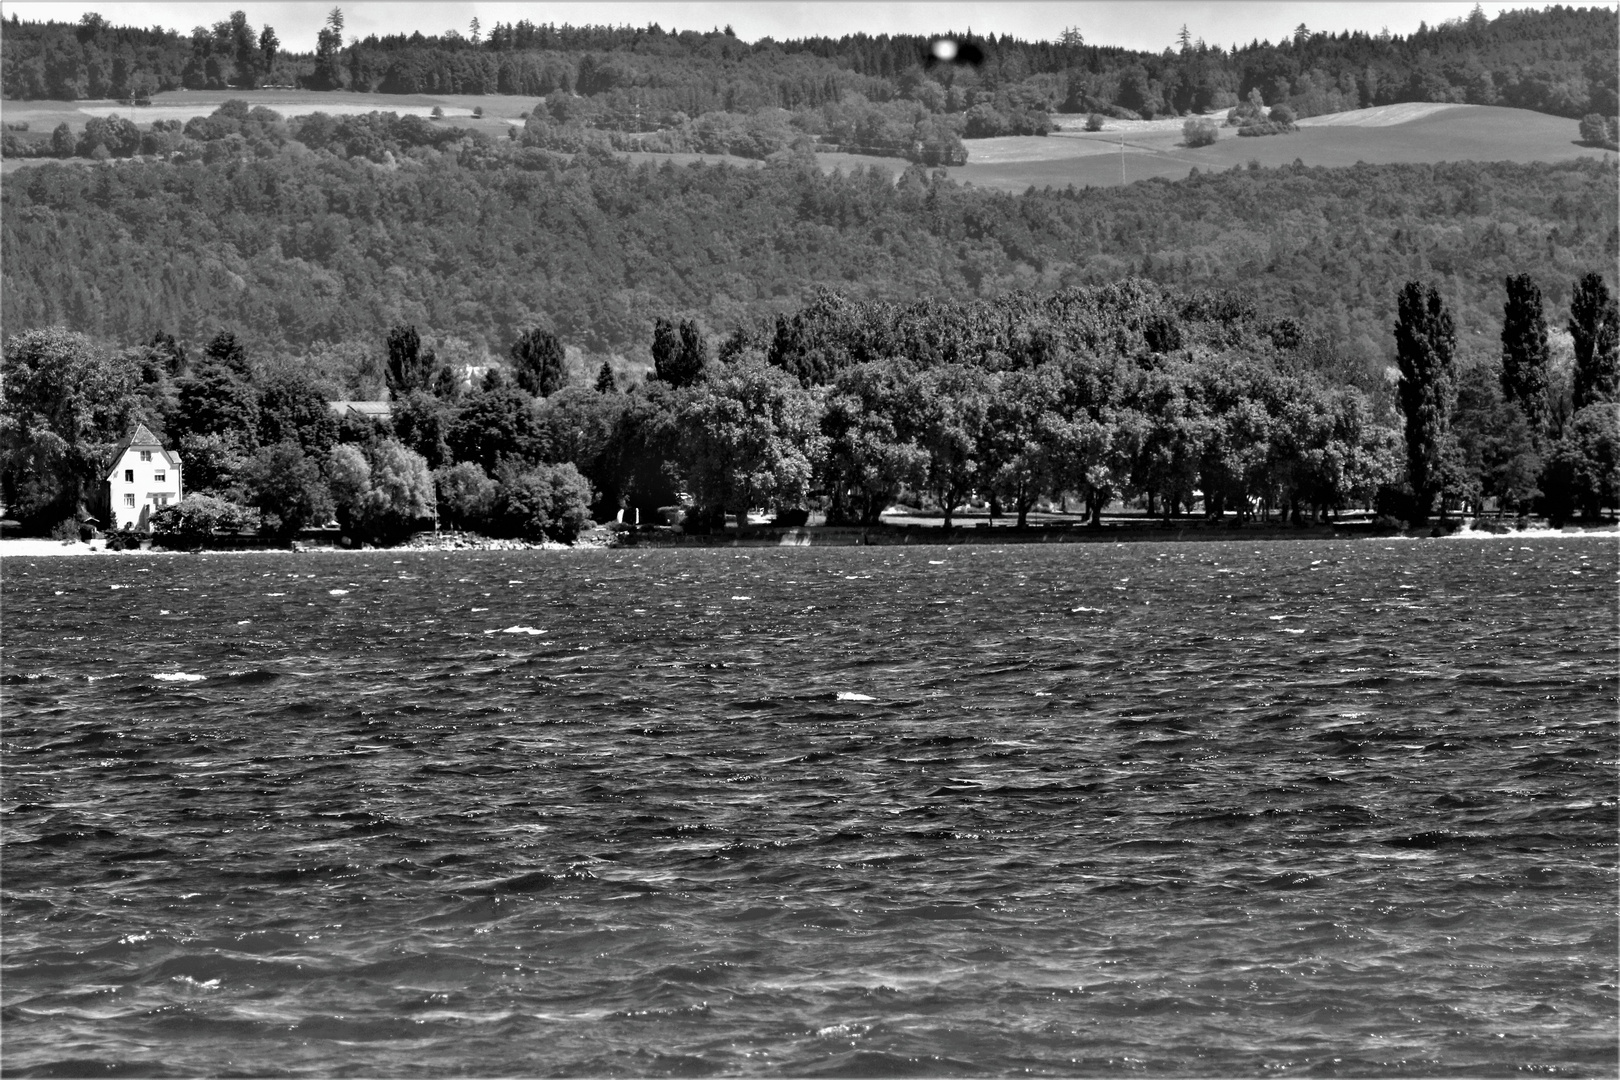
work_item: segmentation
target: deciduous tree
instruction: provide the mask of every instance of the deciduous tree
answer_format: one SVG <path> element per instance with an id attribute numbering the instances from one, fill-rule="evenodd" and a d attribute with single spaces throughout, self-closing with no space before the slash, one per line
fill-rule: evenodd
<path id="1" fill-rule="evenodd" d="M 1409 482 L 1412 490 L 1414 524 L 1425 523 L 1435 495 L 1442 489 L 1444 464 L 1449 449 L 1451 416 L 1455 398 L 1453 363 L 1455 336 L 1452 318 L 1436 288 L 1412 280 L 1403 287 L 1397 298 L 1397 321 L 1394 328 L 1399 372 L 1398 397 L 1404 420 Z"/>
<path id="2" fill-rule="evenodd" d="M 1525 418 L 1533 435 L 1538 436 L 1546 430 L 1548 415 L 1548 369 L 1550 356 L 1547 327 L 1543 311 L 1541 291 L 1527 273 L 1507 277 L 1502 336 L 1501 389 L 1506 400 L 1518 408 Z"/>
<path id="3" fill-rule="evenodd" d="M 1568 328 L 1573 338 L 1575 359 L 1572 393 L 1574 410 L 1578 411 L 1595 402 L 1615 400 L 1620 381 L 1620 308 L 1598 272 L 1590 272 L 1577 282 L 1572 300 Z"/>
<path id="4" fill-rule="evenodd" d="M 692 491 L 706 507 L 720 507 L 737 515 L 739 529 L 746 528 L 746 511 L 753 506 L 792 505 L 807 494 L 816 462 L 823 454 L 826 442 L 819 429 L 820 407 L 816 398 L 783 372 L 757 359 L 745 359 L 715 374 L 701 386 L 683 412 L 682 459 Z"/>

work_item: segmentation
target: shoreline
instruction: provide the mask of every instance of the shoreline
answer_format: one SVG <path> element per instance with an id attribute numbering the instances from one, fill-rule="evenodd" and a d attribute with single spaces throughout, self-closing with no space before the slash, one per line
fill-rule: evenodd
<path id="1" fill-rule="evenodd" d="M 438 543 L 407 543 L 392 547 L 347 548 L 323 545 L 292 547 L 228 547 L 185 550 L 157 547 L 107 551 L 94 542 L 25 538 L 0 539 L 0 559 L 140 555 L 179 556 L 261 554 L 307 555 L 312 554 L 458 553 L 488 551 L 567 551 L 678 547 L 815 547 L 996 545 L 1374 539 L 1395 539 L 1620 538 L 1620 524 L 1582 526 L 1478 529 L 1465 521 L 1443 532 L 1433 526 L 1422 529 L 1352 529 L 1330 526 L 1213 527 L 1200 524 L 1107 525 L 1097 529 L 1026 529 L 975 525 L 945 530 L 937 526 L 880 526 L 869 528 L 826 526 L 754 528 L 745 533 L 688 534 L 671 531 L 620 533 L 574 545 L 509 541 L 471 545 L 453 537 Z"/>

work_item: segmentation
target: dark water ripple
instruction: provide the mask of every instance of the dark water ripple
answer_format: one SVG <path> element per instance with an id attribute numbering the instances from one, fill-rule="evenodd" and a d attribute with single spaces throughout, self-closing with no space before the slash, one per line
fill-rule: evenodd
<path id="1" fill-rule="evenodd" d="M 4 568 L 3 1067 L 9 1075 L 911 1075 L 1004 1074 L 1614 1075 L 1616 1063 L 1616 547 L 1611 539 L 966 548 L 8 559 Z"/>

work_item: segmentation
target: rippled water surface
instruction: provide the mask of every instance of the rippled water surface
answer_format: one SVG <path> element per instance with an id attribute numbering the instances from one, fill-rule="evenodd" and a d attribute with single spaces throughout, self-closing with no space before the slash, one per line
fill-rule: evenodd
<path id="1" fill-rule="evenodd" d="M 9 1075 L 1000 1074 L 1614 1075 L 1616 1060 L 1616 546 L 1613 538 L 1032 547 L 180 556 L 8 559 L 4 567 L 3 1063 Z"/>

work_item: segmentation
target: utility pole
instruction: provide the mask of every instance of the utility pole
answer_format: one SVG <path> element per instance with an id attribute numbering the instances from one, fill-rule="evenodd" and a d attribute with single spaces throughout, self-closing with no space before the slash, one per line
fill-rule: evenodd
<path id="1" fill-rule="evenodd" d="M 1125 149 L 1124 134 L 1122 130 L 1120 137 L 1120 158 L 1121 180 L 1121 185 L 1124 186 L 1126 182 L 1125 177 Z"/>

